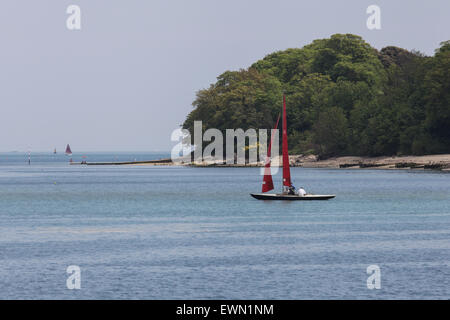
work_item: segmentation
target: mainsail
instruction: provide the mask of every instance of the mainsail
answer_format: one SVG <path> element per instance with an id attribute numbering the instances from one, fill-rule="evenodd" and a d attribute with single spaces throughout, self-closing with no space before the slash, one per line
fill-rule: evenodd
<path id="1" fill-rule="evenodd" d="M 284 95 L 283 98 L 283 114 L 282 127 L 283 125 L 282 132 L 282 151 L 283 173 L 283 186 L 288 187 L 292 186 L 290 173 L 289 158 L 288 150 L 287 133 L 287 129 L 286 108 L 286 100 Z"/>
<path id="2" fill-rule="evenodd" d="M 280 117 L 281 116 L 279 116 L 274 129 L 272 132 L 271 139 L 268 147 L 267 156 L 265 162 L 265 168 L 263 181 L 262 188 L 262 193 L 267 192 L 274 189 L 274 187 L 271 172 L 271 167 L 270 169 L 271 163 L 271 148 L 274 136 L 274 131 L 277 130 L 278 125 Z"/>

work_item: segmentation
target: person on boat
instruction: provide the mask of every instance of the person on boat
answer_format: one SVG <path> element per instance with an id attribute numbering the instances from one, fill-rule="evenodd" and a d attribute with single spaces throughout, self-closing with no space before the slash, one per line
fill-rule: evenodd
<path id="1" fill-rule="evenodd" d="M 298 195 L 301 196 L 306 196 L 307 193 L 306 192 L 304 188 L 302 187 L 301 186 L 298 190 Z"/>
<path id="2" fill-rule="evenodd" d="M 296 191 L 295 186 L 291 185 L 290 187 L 289 185 L 288 194 L 291 195 L 296 195 Z"/>

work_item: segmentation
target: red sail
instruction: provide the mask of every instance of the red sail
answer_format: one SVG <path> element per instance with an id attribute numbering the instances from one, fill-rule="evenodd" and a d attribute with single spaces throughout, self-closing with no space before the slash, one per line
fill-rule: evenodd
<path id="1" fill-rule="evenodd" d="M 273 130 L 272 132 L 271 139 L 269 145 L 267 155 L 267 157 L 265 161 L 265 168 L 262 187 L 262 193 L 267 192 L 274 189 L 273 181 L 272 178 L 270 164 L 271 166 L 271 147 L 273 140 Z M 274 129 L 275 130 L 277 129 L 280 117 L 279 116 Z"/>
<path id="2" fill-rule="evenodd" d="M 282 145 L 283 177 L 283 186 L 291 186 L 291 180 L 289 162 L 288 148 L 287 135 L 287 130 L 286 109 L 286 100 L 284 95 L 283 98 L 283 119 L 282 124 L 283 128 L 282 137 Z"/>
<path id="3" fill-rule="evenodd" d="M 68 155 L 71 155 L 72 153 L 71 148 L 70 150 L 70 146 L 68 143 L 67 145 L 65 153 Z"/>

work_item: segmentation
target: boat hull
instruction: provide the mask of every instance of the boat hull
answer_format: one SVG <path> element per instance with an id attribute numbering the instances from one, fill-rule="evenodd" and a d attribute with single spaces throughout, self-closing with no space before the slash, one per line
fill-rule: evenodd
<path id="1" fill-rule="evenodd" d="M 326 200 L 331 199 L 335 197 L 335 195 L 309 195 L 301 196 L 297 195 L 275 194 L 267 194 L 259 193 L 255 194 L 251 193 L 250 195 L 254 198 L 260 200 L 282 200 L 297 201 Z"/>

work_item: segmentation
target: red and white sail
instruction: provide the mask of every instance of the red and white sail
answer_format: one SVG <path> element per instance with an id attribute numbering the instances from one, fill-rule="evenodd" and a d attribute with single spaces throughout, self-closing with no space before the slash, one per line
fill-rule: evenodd
<path id="1" fill-rule="evenodd" d="M 265 161 L 265 168 L 262 187 L 262 193 L 267 192 L 274 189 L 273 181 L 271 173 L 271 148 L 274 136 L 274 131 L 277 129 L 280 117 L 279 116 L 274 129 L 272 132 L 271 139 L 269 143 L 266 160 Z"/>

